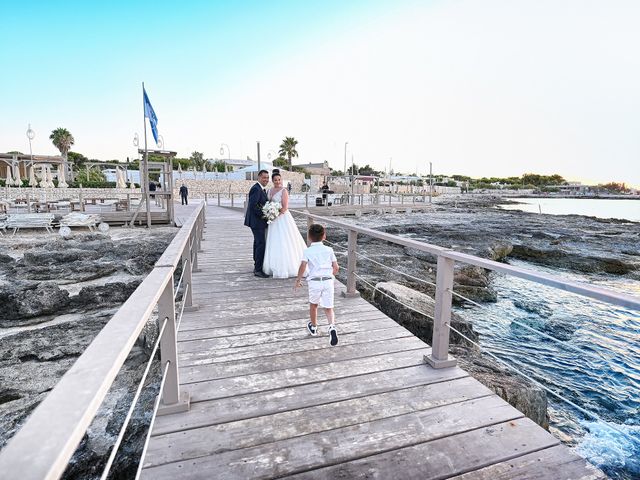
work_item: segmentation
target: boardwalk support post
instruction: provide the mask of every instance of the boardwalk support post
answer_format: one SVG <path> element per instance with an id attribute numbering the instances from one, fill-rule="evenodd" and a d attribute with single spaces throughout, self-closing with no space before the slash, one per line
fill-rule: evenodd
<path id="1" fill-rule="evenodd" d="M 356 268 L 357 233 L 355 230 L 349 230 L 348 235 L 348 251 L 347 274 L 347 288 L 343 295 L 345 297 L 350 298 L 359 296 L 359 293 L 356 289 L 356 278 L 355 274 Z"/>
<path id="2" fill-rule="evenodd" d="M 454 271 L 454 260 L 439 255 L 437 261 L 436 288 L 436 303 L 435 307 L 431 355 L 424 357 L 425 362 L 437 369 L 451 367 L 456 365 L 456 360 L 448 355 L 449 342 L 449 326 L 451 319 L 452 295 Z"/>
<path id="3" fill-rule="evenodd" d="M 178 371 L 176 322 L 174 297 L 173 278 L 167 284 L 158 302 L 158 318 L 162 321 L 168 319 L 160 342 L 161 362 L 163 372 L 168 362 L 167 375 L 162 393 L 162 400 L 158 409 L 158 415 L 164 415 L 187 411 L 189 410 L 190 398 L 188 392 L 180 392 Z"/>
<path id="4" fill-rule="evenodd" d="M 193 304 L 193 298 L 192 293 L 193 289 L 192 276 L 193 268 L 192 264 L 191 241 L 189 240 L 183 252 L 181 260 L 183 271 L 183 292 L 184 311 L 190 312 L 197 311 L 199 307 Z"/>

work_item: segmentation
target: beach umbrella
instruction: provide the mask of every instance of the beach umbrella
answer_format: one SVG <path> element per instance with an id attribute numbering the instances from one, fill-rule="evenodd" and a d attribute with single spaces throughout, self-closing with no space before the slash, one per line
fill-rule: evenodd
<path id="1" fill-rule="evenodd" d="M 120 169 L 120 188 L 125 188 L 127 187 L 126 176 L 125 171 L 122 169 Z"/>
<path id="2" fill-rule="evenodd" d="M 33 165 L 31 165 L 29 169 L 29 186 L 32 187 L 36 187 L 38 184 L 35 174 L 35 169 Z"/>
<path id="3" fill-rule="evenodd" d="M 65 188 L 69 186 L 66 182 L 65 173 L 65 169 L 64 165 L 60 165 L 58 168 L 58 187 L 61 188 Z"/>
<path id="4" fill-rule="evenodd" d="M 206 166 L 204 163 L 202 166 L 203 179 L 206 179 L 206 175 L 207 169 L 206 171 Z"/>
<path id="5" fill-rule="evenodd" d="M 183 172 L 181 166 L 181 164 L 178 164 L 178 173 L 181 180 L 182 178 L 182 176 Z"/>
<path id="6" fill-rule="evenodd" d="M 18 163 L 14 165 L 14 185 L 17 186 L 21 186 L 22 182 L 20 174 L 20 170 L 19 163 Z"/>
<path id="7" fill-rule="evenodd" d="M 7 173 L 5 182 L 5 186 L 12 186 L 13 184 L 12 167 L 9 165 L 7 165 Z"/>
<path id="8" fill-rule="evenodd" d="M 54 186 L 53 179 L 53 175 L 50 166 L 47 166 L 47 177 L 46 186 L 49 188 L 53 188 Z"/>

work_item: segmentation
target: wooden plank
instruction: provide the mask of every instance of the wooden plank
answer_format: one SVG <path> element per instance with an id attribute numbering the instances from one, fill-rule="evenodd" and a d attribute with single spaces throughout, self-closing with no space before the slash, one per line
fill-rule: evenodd
<path id="1" fill-rule="evenodd" d="M 212 327 L 221 328 L 226 326 L 247 325 L 272 322 L 281 322 L 280 316 L 270 319 L 260 314 L 233 312 L 228 315 L 219 314 L 218 316 L 213 316 L 205 311 L 197 311 L 195 312 L 186 312 L 183 318 L 180 328 L 181 332 L 186 331 Z M 358 304 L 349 304 L 347 305 L 336 305 L 334 309 L 335 315 L 337 322 L 341 322 L 347 316 L 352 317 L 364 313 L 382 313 L 368 304 L 364 305 Z M 286 318 L 290 320 L 305 320 L 309 318 L 308 308 L 289 309 Z M 324 322 L 326 318 L 323 312 L 319 312 L 318 319 L 319 323 Z"/>
<path id="2" fill-rule="evenodd" d="M 218 326 L 212 325 L 208 328 L 181 330 L 178 336 L 178 341 L 185 341 L 232 336 L 245 335 L 249 335 L 264 331 L 277 332 L 289 330 L 298 330 L 303 329 L 306 333 L 306 326 L 309 320 L 308 315 L 291 319 L 291 315 L 281 318 L 273 319 L 270 321 L 257 323 L 249 325 Z M 357 323 L 380 321 L 387 321 L 386 326 L 392 326 L 397 324 L 381 312 L 378 311 L 362 312 L 358 316 L 353 315 L 345 316 L 341 318 L 336 318 L 336 324 L 339 328 L 343 325 Z M 319 327 L 327 329 L 327 323 L 318 322 Z"/>
<path id="3" fill-rule="evenodd" d="M 314 339 L 309 334 L 303 323 L 297 328 L 282 330 L 270 331 L 261 331 L 257 333 L 249 334 L 232 335 L 217 337 L 188 340 L 180 340 L 180 352 L 186 352 L 196 351 L 206 348 L 213 348 L 220 349 L 269 343 L 299 341 L 309 341 Z M 385 318 L 371 320 L 355 321 L 337 325 L 339 334 L 346 334 L 358 332 L 371 331 L 384 328 L 404 328 Z M 322 337 L 318 336 L 316 340 Z"/>
<path id="4" fill-rule="evenodd" d="M 533 452 L 555 446 L 560 442 L 529 419 L 522 418 L 481 428 L 404 448 L 373 455 L 365 458 L 326 467 L 286 477 L 292 480 L 315 480 L 331 478 L 370 479 L 373 471 L 377 479 L 396 478 L 400 471 L 402 478 L 413 478 L 426 480 L 447 478 L 462 472 L 473 471 L 468 478 L 477 479 L 475 470 L 489 464 L 519 457 L 529 452 Z M 484 478 L 493 480 L 498 477 L 489 476 Z M 544 478 L 558 478 L 553 475 Z"/>
<path id="5" fill-rule="evenodd" d="M 313 383 L 325 380 L 355 376 L 376 371 L 395 369 L 409 366 L 422 365 L 425 350 L 411 350 L 411 351 L 380 355 L 359 359 L 348 360 L 331 365 L 313 365 L 306 368 L 294 368 L 272 372 L 241 376 L 217 380 L 204 381 L 183 385 L 184 390 L 190 394 L 192 403 L 200 401 L 231 396 L 265 390 L 270 390 L 308 383 Z"/>
<path id="6" fill-rule="evenodd" d="M 328 348 L 328 341 L 324 342 L 312 341 L 317 339 L 308 338 L 308 341 L 288 342 L 278 342 L 271 344 L 252 345 L 233 348 L 220 349 L 213 347 L 185 353 L 179 352 L 178 356 L 180 365 L 200 365 L 237 359 L 253 358 L 277 355 L 288 353 L 319 350 Z M 351 344 L 364 344 L 369 342 L 374 338 L 385 338 L 390 340 L 411 335 L 407 330 L 398 326 L 393 327 L 341 335 L 342 345 Z M 427 352 L 431 351 L 427 348 Z"/>
<path id="7" fill-rule="evenodd" d="M 263 357 L 257 358 L 253 357 L 242 360 L 237 360 L 184 367 L 180 368 L 180 378 L 183 383 L 191 383 L 204 380 L 225 378 L 243 375 L 263 373 L 289 368 L 323 364 L 389 353 L 419 349 L 425 350 L 426 346 L 422 341 L 413 336 L 400 337 L 402 338 L 359 344 L 352 344 L 331 348 L 329 344 L 323 349 L 278 355 L 271 355 L 267 360 Z"/>
<path id="8" fill-rule="evenodd" d="M 298 473 L 323 466 L 347 461 L 385 451 L 392 450 L 483 427 L 521 418 L 522 414 L 495 395 L 454 404 L 373 421 L 366 423 L 332 430 L 329 438 L 326 431 L 238 450 L 234 450 L 145 469 L 141 478 L 172 479 L 179 475 L 194 479 L 224 478 L 229 479 L 265 479 Z"/>
<path id="9" fill-rule="evenodd" d="M 307 384 L 196 403 L 191 405 L 191 410 L 186 414 L 157 417 L 154 426 L 154 435 L 260 416 L 317 405 L 327 404 L 351 398 L 358 398 L 379 393 L 468 377 L 467 373 L 458 368 L 434 370 L 421 365 L 416 366 L 361 375 L 355 379 L 351 377 L 328 380 Z"/>
<path id="10" fill-rule="evenodd" d="M 332 430 L 390 417 L 456 403 L 493 394 L 488 388 L 479 388 L 476 381 L 468 377 L 451 381 L 399 390 L 322 405 L 294 410 L 268 416 L 264 416 L 164 435 L 155 437 L 152 448 L 148 449 L 145 466 L 157 465 L 239 449 L 320 432 Z"/>
<path id="11" fill-rule="evenodd" d="M 570 452 L 566 447 L 559 445 L 504 462 L 489 466 L 477 471 L 467 473 L 453 478 L 457 480 L 545 480 L 552 479 L 591 480 L 609 479 L 605 474 L 582 458 Z"/>

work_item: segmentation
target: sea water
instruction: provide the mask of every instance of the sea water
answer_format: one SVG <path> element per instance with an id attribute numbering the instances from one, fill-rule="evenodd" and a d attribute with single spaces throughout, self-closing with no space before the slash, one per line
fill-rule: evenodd
<path id="1" fill-rule="evenodd" d="M 558 397 L 548 394 L 551 430 L 570 440 L 569 444 L 582 456 L 601 468 L 614 479 L 640 478 L 640 312 L 614 306 L 510 276 L 493 274 L 492 284 L 498 292 L 498 301 L 481 308 L 457 309 L 458 313 L 471 320 L 480 335 L 481 345 L 521 372 L 533 378 L 548 388 L 593 414 L 589 417 Z M 606 276 L 587 278 L 578 274 L 561 273 L 564 279 L 594 284 L 640 297 L 640 282 Z M 517 261 L 509 261 L 514 265 L 558 275 L 557 271 Z M 558 343 L 523 328 L 521 323 L 558 339 Z"/>
<path id="2" fill-rule="evenodd" d="M 580 198 L 550 198 L 543 197 L 539 198 L 514 198 L 510 199 L 521 203 L 501 205 L 500 208 L 511 210 L 519 210 L 527 212 L 548 214 L 555 215 L 568 215 L 572 214 L 597 217 L 606 219 L 610 218 L 623 219 L 640 222 L 640 199 L 602 199 Z"/>

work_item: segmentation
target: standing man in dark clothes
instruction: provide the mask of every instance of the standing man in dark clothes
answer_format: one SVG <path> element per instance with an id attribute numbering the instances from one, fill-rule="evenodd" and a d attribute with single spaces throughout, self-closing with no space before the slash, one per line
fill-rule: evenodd
<path id="1" fill-rule="evenodd" d="M 182 205 L 188 205 L 188 189 L 185 184 L 182 184 L 182 185 L 179 190 L 180 198 L 181 196 Z"/>
<path id="2" fill-rule="evenodd" d="M 269 278 L 262 269 L 265 254 L 267 222 L 265 218 L 263 218 L 262 207 L 267 203 L 268 199 L 266 191 L 266 187 L 269 182 L 269 172 L 266 170 L 261 170 L 258 174 L 258 182 L 250 189 L 245 218 L 244 225 L 251 228 L 254 239 L 253 245 L 254 275 L 263 278 Z"/>

